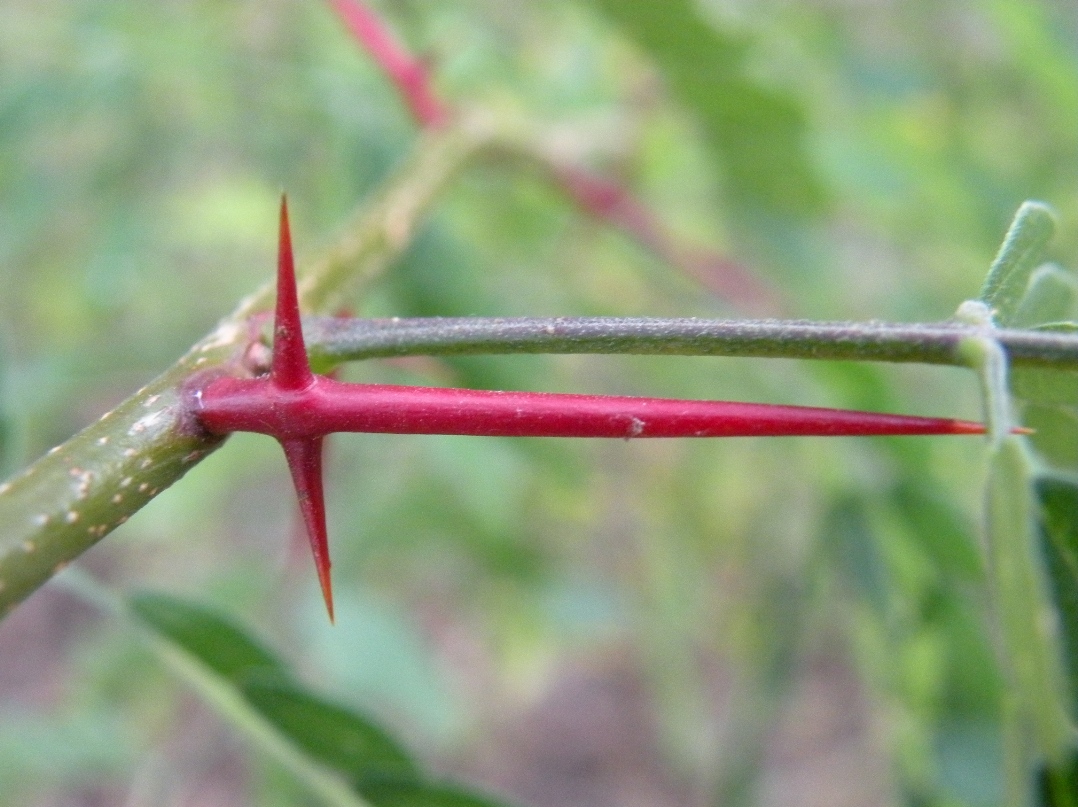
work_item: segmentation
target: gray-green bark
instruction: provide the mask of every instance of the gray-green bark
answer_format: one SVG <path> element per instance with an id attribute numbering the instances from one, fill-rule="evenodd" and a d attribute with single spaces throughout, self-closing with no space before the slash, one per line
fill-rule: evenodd
<path id="1" fill-rule="evenodd" d="M 352 360 L 394 356 L 537 353 L 585 353 L 755 357 L 906 362 L 967 366 L 959 347 L 966 338 L 985 335 L 1001 344 L 1013 366 L 1035 366 L 1078 370 L 1078 335 L 1071 333 L 1009 329 L 985 329 L 959 323 L 911 324 L 758 320 L 754 321 L 640 318 L 400 318 L 371 320 L 312 317 L 304 319 L 304 331 L 312 361 L 324 366 Z"/>

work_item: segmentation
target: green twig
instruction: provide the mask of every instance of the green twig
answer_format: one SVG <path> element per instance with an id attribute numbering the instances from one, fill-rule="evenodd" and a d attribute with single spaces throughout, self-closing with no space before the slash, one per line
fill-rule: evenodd
<path id="1" fill-rule="evenodd" d="M 486 318 L 345 319 L 313 317 L 304 319 L 305 336 L 312 360 L 323 368 L 345 361 L 393 356 L 537 353 L 593 353 L 755 357 L 908 362 L 964 366 L 969 362 L 961 350 L 965 340 L 985 334 L 985 329 L 961 323 L 911 324 L 758 320 L 754 321 L 638 318 Z M 992 328 L 990 337 L 1002 346 L 1013 365 L 1078 370 L 1078 334 Z"/>

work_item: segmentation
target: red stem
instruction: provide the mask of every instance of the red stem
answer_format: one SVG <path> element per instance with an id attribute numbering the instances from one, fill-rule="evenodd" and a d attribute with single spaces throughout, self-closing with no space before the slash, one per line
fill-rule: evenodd
<path id="1" fill-rule="evenodd" d="M 712 292 L 744 309 L 760 315 L 773 315 L 784 308 L 780 293 L 743 266 L 712 250 L 686 248 L 678 242 L 654 213 L 619 184 L 577 166 L 569 165 L 554 168 L 557 182 L 568 196 L 583 210 L 627 234 L 647 250 L 695 279 Z M 416 122 L 423 128 L 438 127 L 449 119 L 451 107 L 439 98 L 433 87 L 428 66 L 410 54 L 393 34 L 385 21 L 362 0 L 332 0 L 335 9 L 360 45 L 383 71 L 408 106 Z"/>
<path id="2" fill-rule="evenodd" d="M 430 71 L 424 62 L 411 56 L 393 35 L 384 21 L 370 8 L 360 0 L 333 0 L 333 5 L 356 39 L 385 73 L 409 108 L 417 123 L 423 128 L 440 126 L 448 120 L 448 109 L 438 98 L 431 85 Z"/>

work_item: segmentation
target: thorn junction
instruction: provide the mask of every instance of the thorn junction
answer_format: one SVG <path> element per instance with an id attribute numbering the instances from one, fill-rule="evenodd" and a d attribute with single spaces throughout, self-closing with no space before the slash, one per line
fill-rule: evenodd
<path id="1" fill-rule="evenodd" d="M 271 373 L 255 380 L 220 376 L 211 380 L 194 396 L 197 418 L 211 434 L 248 431 L 271 435 L 281 443 L 292 477 L 330 620 L 334 617 L 322 468 L 322 450 L 325 436 L 334 432 L 363 432 L 500 436 L 634 438 L 681 437 L 927 435 L 931 434 L 984 434 L 984 425 L 966 421 L 809 407 L 733 402 L 484 390 L 343 383 L 311 372 L 303 340 L 286 199 L 281 200 L 277 289 Z"/>

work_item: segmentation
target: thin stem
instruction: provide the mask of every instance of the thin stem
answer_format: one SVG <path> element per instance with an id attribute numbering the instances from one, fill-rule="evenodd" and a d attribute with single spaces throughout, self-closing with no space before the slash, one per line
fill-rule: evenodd
<path id="1" fill-rule="evenodd" d="M 776 289 L 745 267 L 713 249 L 696 247 L 681 242 L 665 225 L 657 213 L 639 200 L 622 184 L 600 175 L 578 164 L 567 162 L 553 154 L 542 137 L 533 133 L 503 141 L 504 152 L 537 167 L 583 211 L 634 239 L 641 247 L 746 311 L 762 315 L 780 313 L 784 307 L 781 296 Z M 443 125 L 454 112 L 454 107 L 442 98 L 433 87 L 431 72 L 423 61 L 413 56 L 392 31 L 388 22 L 366 3 L 359 0 L 332 0 L 332 4 L 360 46 L 383 71 L 421 128 L 427 129 Z"/>
<path id="2" fill-rule="evenodd" d="M 421 127 L 430 128 L 445 124 L 449 117 L 449 110 L 433 89 L 429 69 L 423 61 L 411 55 L 394 35 L 385 21 L 365 3 L 358 0 L 332 0 L 334 7 L 355 38 L 387 76 L 409 108 L 416 121 Z"/>
<path id="3" fill-rule="evenodd" d="M 760 316 L 781 314 L 788 307 L 778 290 L 748 267 L 712 248 L 690 244 L 675 235 L 655 210 L 633 195 L 628 188 L 580 165 L 563 161 L 532 142 L 516 142 L 520 152 L 515 156 L 535 166 L 579 208 L 597 220 L 621 232 L 651 254 L 670 265 L 742 311 Z"/>
<path id="4" fill-rule="evenodd" d="M 956 323 L 915 324 L 789 321 L 777 320 L 721 320 L 638 318 L 432 318 L 354 319 L 305 317 L 304 331 L 310 357 L 321 368 L 349 360 L 416 355 L 438 356 L 479 354 L 556 353 L 722 356 L 903 362 L 967 366 L 960 347 L 967 338 L 988 336 L 1001 345 L 1014 366 L 1036 366 L 1078 370 L 1078 335 L 1013 329 L 987 329 Z"/>

